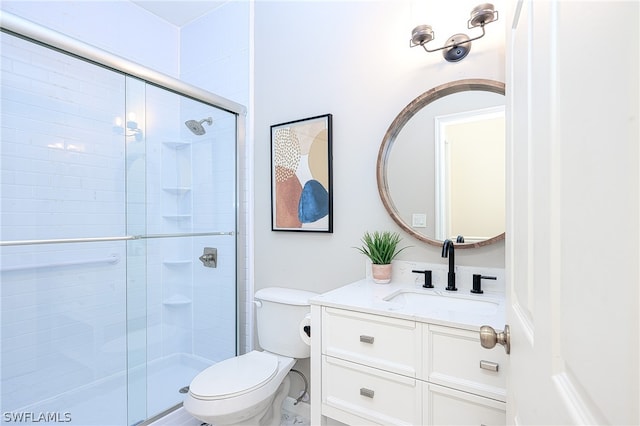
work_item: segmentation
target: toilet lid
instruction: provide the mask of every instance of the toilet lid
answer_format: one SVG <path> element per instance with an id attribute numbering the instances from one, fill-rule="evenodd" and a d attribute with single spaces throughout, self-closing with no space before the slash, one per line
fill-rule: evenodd
<path id="1" fill-rule="evenodd" d="M 210 400 L 231 397 L 245 393 L 259 387 L 276 375 L 278 366 L 278 358 L 274 355 L 257 351 L 253 351 L 246 354 L 225 360 L 209 367 L 195 377 L 189 387 L 189 392 L 198 399 Z"/>

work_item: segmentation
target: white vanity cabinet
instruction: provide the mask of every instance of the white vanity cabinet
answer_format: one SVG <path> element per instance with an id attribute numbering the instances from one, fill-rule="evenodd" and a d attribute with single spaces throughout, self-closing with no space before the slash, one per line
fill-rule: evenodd
<path id="1" fill-rule="evenodd" d="M 502 347 L 487 350 L 481 347 L 477 331 L 327 306 L 312 306 L 316 333 L 312 335 L 312 425 L 331 424 L 330 418 L 346 424 L 414 425 L 449 424 L 505 425 L 506 356 Z"/>
<path id="2" fill-rule="evenodd" d="M 322 404 L 331 417 L 345 423 L 366 424 L 420 424 L 422 416 L 422 383 L 417 379 L 421 374 L 421 344 L 423 333 L 419 325 L 412 321 L 328 307 L 322 308 L 321 353 L 316 354 L 321 357 Z"/>

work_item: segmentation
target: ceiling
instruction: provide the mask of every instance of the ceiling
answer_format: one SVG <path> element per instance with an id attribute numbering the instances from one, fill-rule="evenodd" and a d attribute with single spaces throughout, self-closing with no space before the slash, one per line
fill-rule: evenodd
<path id="1" fill-rule="evenodd" d="M 152 0 L 131 0 L 132 2 L 172 24 L 180 27 L 209 12 L 219 7 L 229 0 L 221 1 L 198 0 L 192 1 Z"/>

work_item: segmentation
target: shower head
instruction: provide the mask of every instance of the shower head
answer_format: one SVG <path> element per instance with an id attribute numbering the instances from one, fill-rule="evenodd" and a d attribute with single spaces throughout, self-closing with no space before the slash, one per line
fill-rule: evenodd
<path id="1" fill-rule="evenodd" d="M 189 120 L 185 122 L 185 125 L 196 135 L 202 135 L 206 133 L 206 132 L 202 124 L 202 123 L 206 122 L 208 125 L 212 125 L 213 121 L 212 117 L 208 117 L 199 121 L 193 120 Z"/>

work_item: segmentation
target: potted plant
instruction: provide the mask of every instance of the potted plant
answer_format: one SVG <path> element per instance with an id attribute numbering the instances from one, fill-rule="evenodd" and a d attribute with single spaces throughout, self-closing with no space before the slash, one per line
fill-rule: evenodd
<path id="1" fill-rule="evenodd" d="M 372 233 L 365 232 L 361 240 L 364 245 L 361 247 L 353 247 L 355 248 L 370 259 L 372 263 L 372 274 L 374 282 L 379 283 L 389 283 L 391 279 L 391 263 L 394 258 L 407 247 L 397 249 L 401 239 L 399 233 L 388 231 L 376 231 Z"/>

